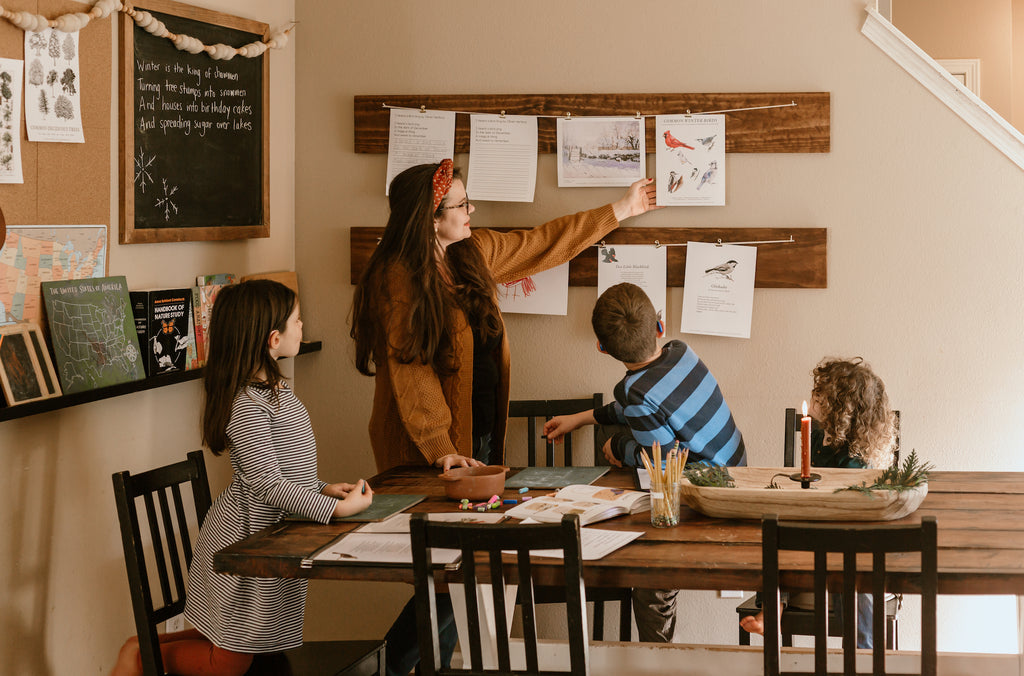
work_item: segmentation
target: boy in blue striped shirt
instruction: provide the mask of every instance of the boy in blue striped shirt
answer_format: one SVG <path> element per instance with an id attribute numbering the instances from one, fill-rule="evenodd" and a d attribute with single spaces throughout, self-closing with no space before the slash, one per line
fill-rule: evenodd
<path id="1" fill-rule="evenodd" d="M 664 329 L 649 298 L 640 287 L 626 282 L 611 287 L 601 294 L 592 313 L 592 326 L 597 337 L 599 350 L 622 362 L 627 369 L 626 376 L 614 387 L 614 402 L 598 409 L 554 418 L 544 425 L 544 434 L 553 441 L 586 424 L 625 425 L 628 429 L 614 434 L 604 443 L 603 451 L 606 459 L 615 466 L 643 467 L 639 454 L 657 441 L 664 448 L 671 448 L 675 441 L 689 450 L 689 462 L 704 462 L 720 466 L 745 466 L 746 462 L 744 441 L 715 378 L 694 351 L 682 341 L 672 340 L 659 349 L 656 342 L 664 335 Z M 670 642 L 674 631 L 677 590 L 649 590 L 633 589 L 634 609 L 641 642 Z"/>

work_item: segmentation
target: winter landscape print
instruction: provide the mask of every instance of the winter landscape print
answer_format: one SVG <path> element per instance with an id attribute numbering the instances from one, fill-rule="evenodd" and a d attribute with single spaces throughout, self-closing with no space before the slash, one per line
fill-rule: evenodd
<path id="1" fill-rule="evenodd" d="M 558 183 L 559 187 L 590 186 L 627 186 L 646 175 L 645 156 L 644 119 L 620 117 L 557 119 Z"/>

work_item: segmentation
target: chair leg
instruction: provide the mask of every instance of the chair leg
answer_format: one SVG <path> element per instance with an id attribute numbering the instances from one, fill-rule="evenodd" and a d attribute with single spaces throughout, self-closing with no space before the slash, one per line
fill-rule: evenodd
<path id="1" fill-rule="evenodd" d="M 887 650 L 898 650 L 898 617 L 894 616 L 888 616 L 886 619 L 886 633 L 885 642 Z"/>
<path id="2" fill-rule="evenodd" d="M 604 601 L 594 601 L 593 625 L 593 631 L 592 633 L 594 641 L 603 641 L 604 617 Z"/>
<path id="3" fill-rule="evenodd" d="M 750 646 L 750 634 L 745 630 L 741 627 L 739 627 L 739 646 Z"/>
<path id="4" fill-rule="evenodd" d="M 792 647 L 793 635 L 784 633 L 782 635 L 782 647 Z"/>

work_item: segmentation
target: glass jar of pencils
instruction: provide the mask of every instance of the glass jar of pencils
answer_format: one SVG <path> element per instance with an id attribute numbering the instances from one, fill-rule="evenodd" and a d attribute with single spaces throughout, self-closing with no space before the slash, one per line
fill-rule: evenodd
<path id="1" fill-rule="evenodd" d="M 650 494 L 651 508 L 651 522 L 654 527 L 668 527 L 675 526 L 679 523 L 680 511 L 680 482 L 664 482 L 657 486 L 652 485 Z"/>

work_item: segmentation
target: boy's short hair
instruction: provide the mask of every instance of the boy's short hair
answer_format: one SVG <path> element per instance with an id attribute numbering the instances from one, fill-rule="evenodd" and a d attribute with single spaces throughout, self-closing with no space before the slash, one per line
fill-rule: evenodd
<path id="1" fill-rule="evenodd" d="M 618 360 L 624 362 L 640 362 L 649 359 L 657 347 L 657 328 L 658 316 L 649 298 L 641 288 L 631 283 L 620 283 L 605 290 L 598 299 L 592 312 L 592 327 L 604 351 Z"/>

